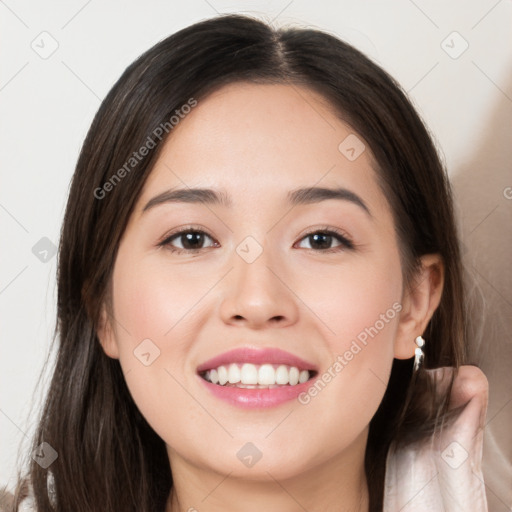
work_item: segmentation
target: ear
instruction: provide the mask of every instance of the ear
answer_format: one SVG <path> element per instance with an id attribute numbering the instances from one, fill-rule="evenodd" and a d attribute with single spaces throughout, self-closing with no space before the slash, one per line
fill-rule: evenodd
<path id="1" fill-rule="evenodd" d="M 444 282 L 444 266 L 441 256 L 437 254 L 431 254 L 421 257 L 421 267 L 412 282 L 404 290 L 402 301 L 402 308 L 395 343 L 395 359 L 408 359 L 414 356 L 416 345 L 414 341 L 416 337 L 423 334 L 432 316 L 439 305 L 442 294 Z"/>
<path id="2" fill-rule="evenodd" d="M 97 329 L 97 336 L 106 355 L 115 359 L 119 359 L 119 352 L 115 333 L 105 304 L 103 304 L 101 308 L 99 323 Z"/>

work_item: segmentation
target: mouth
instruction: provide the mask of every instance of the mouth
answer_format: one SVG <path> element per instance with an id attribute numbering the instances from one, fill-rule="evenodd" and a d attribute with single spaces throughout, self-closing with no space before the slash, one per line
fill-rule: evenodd
<path id="1" fill-rule="evenodd" d="M 272 389 L 285 386 L 296 386 L 304 383 L 315 377 L 317 373 L 314 369 L 300 369 L 296 366 L 291 366 L 283 364 L 276 364 L 266 363 L 259 365 L 246 362 L 242 364 L 238 363 L 232 363 L 228 365 L 221 365 L 215 368 L 199 372 L 199 376 L 208 382 L 220 386 L 231 387 L 235 387 L 243 389 Z"/>
<path id="2" fill-rule="evenodd" d="M 205 362 L 197 368 L 197 373 L 207 390 L 216 397 L 238 407 L 249 408 L 262 408 L 273 407 L 295 398 L 309 387 L 318 374 L 317 366 L 289 353 L 275 348 L 257 349 L 244 347 L 227 352 Z"/>

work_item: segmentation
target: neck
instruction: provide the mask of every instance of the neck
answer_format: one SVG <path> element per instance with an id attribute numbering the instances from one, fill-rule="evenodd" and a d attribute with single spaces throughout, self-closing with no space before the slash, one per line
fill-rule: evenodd
<path id="1" fill-rule="evenodd" d="M 229 474 L 221 474 L 205 468 L 200 468 L 181 458 L 168 448 L 174 483 L 165 512 L 199 512 L 206 509 L 210 512 L 227 512 L 234 511 L 255 512 L 263 510 L 270 512 L 296 512 L 301 509 L 310 512 L 369 512 L 369 500 L 368 487 L 364 469 L 364 455 L 367 432 L 344 452 L 310 467 L 304 471 L 287 478 L 279 478 L 270 471 L 261 470 L 260 474 L 251 480 Z"/>

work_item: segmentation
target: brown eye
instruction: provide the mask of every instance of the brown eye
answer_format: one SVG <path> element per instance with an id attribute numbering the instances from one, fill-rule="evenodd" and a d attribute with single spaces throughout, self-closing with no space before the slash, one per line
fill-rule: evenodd
<path id="1" fill-rule="evenodd" d="M 175 233 L 173 233 L 157 245 L 163 246 L 174 252 L 192 252 L 200 250 L 204 248 L 205 239 L 214 240 L 207 233 L 201 230 L 197 230 L 188 228 Z M 182 245 L 177 247 L 172 244 L 177 243 Z"/>
<path id="2" fill-rule="evenodd" d="M 319 230 L 309 233 L 301 239 L 304 240 L 308 240 L 310 245 L 309 249 L 315 250 L 318 252 L 336 252 L 345 249 L 353 249 L 353 244 L 343 233 L 330 229 L 323 230 Z M 339 245 L 332 247 L 333 241 L 337 241 Z"/>

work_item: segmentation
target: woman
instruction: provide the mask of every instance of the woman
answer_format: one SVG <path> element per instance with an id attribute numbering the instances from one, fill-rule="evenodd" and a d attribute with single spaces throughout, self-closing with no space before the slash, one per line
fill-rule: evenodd
<path id="1" fill-rule="evenodd" d="M 58 327 L 60 343 L 55 370 L 36 436 L 28 478 L 16 493 L 18 504 L 29 483 L 35 510 L 113 511 L 256 510 L 487 510 L 479 463 L 488 387 L 479 369 L 465 365 L 464 300 L 459 251 L 448 180 L 424 125 L 395 81 L 353 47 L 319 30 L 275 29 L 252 18 L 230 15 L 199 22 L 158 43 L 128 67 L 101 105 L 85 141 L 72 182 L 60 243 L 58 278 Z"/>

